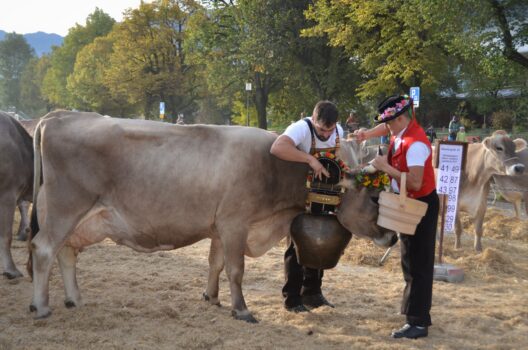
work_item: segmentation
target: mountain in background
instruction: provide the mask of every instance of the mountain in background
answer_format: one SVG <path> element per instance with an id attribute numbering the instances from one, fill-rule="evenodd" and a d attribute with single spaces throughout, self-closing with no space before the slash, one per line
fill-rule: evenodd
<path id="1" fill-rule="evenodd" d="M 34 49 L 36 53 L 39 57 L 46 53 L 50 53 L 52 49 L 52 46 L 58 46 L 62 45 L 64 38 L 59 35 L 55 34 L 50 34 L 38 31 L 40 32 L 25 34 L 23 35 L 30 46 Z M 0 41 L 4 39 L 6 32 L 0 29 Z"/>

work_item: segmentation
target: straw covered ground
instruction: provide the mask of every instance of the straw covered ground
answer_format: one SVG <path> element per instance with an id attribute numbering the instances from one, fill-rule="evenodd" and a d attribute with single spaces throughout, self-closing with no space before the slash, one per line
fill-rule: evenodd
<path id="1" fill-rule="evenodd" d="M 281 295 L 284 242 L 259 259 L 247 259 L 243 287 L 248 305 L 260 323 L 255 325 L 231 319 L 228 287 L 224 273 L 221 282 L 221 307 L 210 306 L 200 299 L 207 279 L 208 240 L 176 251 L 141 254 L 107 241 L 88 248 L 79 256 L 78 277 L 84 304 L 81 308 L 67 309 L 63 306 L 62 282 L 57 266 L 53 270 L 50 285 L 50 305 L 54 313 L 46 320 L 33 320 L 28 308 L 33 290 L 28 276 L 12 281 L 0 278 L 0 349 L 519 349 L 528 347 L 528 222 L 515 219 L 511 210 L 490 208 L 486 214 L 484 251 L 478 255 L 472 248 L 473 235 L 467 219 L 463 217 L 465 229 L 462 250 L 453 249 L 453 236 L 446 236 L 444 245 L 445 261 L 464 268 L 466 279 L 458 285 L 435 281 L 432 313 L 433 324 L 428 338 L 416 340 L 393 340 L 389 338 L 390 330 L 400 327 L 404 319 L 398 312 L 403 285 L 397 248 L 383 267 L 377 265 L 384 251 L 365 241 L 353 239 L 338 266 L 324 275 L 324 291 L 328 299 L 337 305 L 335 309 L 321 308 L 306 314 L 290 314 L 283 309 Z M 13 253 L 17 264 L 21 270 L 27 257 L 26 243 L 14 242 Z"/>

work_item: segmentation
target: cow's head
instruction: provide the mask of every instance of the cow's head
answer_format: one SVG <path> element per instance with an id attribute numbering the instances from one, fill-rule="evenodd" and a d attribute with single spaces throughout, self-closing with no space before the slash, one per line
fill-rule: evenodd
<path id="1" fill-rule="evenodd" d="M 397 237 L 396 233 L 377 225 L 378 211 L 379 206 L 377 202 L 378 198 L 377 194 L 369 191 L 365 188 L 358 188 L 350 181 L 345 180 L 342 184 L 348 189 L 343 195 L 337 217 L 338 221 L 348 230 L 353 234 L 363 238 L 371 238 L 378 246 L 387 247 L 394 245 L 397 241 Z"/>
<path id="2" fill-rule="evenodd" d="M 484 139 L 482 143 L 485 148 L 491 155 L 485 158 L 488 167 L 493 168 L 497 174 L 515 175 L 519 175 L 523 173 L 526 167 L 519 161 L 519 159 L 515 153 L 524 149 L 527 145 L 526 141 L 522 139 L 517 139 L 513 141 L 504 133 L 500 132 L 496 132 L 491 136 Z"/>

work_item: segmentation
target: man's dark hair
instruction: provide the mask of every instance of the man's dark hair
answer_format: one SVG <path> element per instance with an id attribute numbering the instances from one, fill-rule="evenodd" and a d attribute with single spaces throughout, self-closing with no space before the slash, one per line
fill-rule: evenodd
<path id="1" fill-rule="evenodd" d="M 319 101 L 315 106 L 313 111 L 313 115 L 315 120 L 321 123 L 326 127 L 331 127 L 337 123 L 338 117 L 338 111 L 336 105 L 329 101 L 325 100 L 323 101 Z"/>

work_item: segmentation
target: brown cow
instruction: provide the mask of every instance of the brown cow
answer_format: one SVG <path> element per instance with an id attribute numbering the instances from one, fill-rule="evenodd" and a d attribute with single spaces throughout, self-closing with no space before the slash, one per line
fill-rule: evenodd
<path id="1" fill-rule="evenodd" d="M 6 113 L 0 112 L 0 254 L 2 257 L 4 271 L 3 275 L 10 279 L 22 276 L 21 272 L 17 269 L 13 261 L 10 249 L 12 240 L 12 231 L 15 209 L 18 204 L 21 212 L 21 223 L 18 234 L 21 239 L 25 235 L 28 227 L 27 222 L 27 210 L 28 202 L 31 198 L 33 177 L 33 150 L 31 137 L 15 119 Z"/>
<path id="2" fill-rule="evenodd" d="M 528 174 L 522 174 L 524 175 L 514 177 L 502 175 L 495 175 L 493 178 L 495 185 L 494 190 L 496 190 L 509 202 L 513 203 L 517 218 L 521 219 L 521 212 L 522 202 L 524 199 L 526 213 L 528 216 Z M 519 162 L 528 168 L 528 149 L 521 150 L 523 151 L 516 152 L 516 156 L 519 158 Z"/>
<path id="3" fill-rule="evenodd" d="M 477 252 L 482 250 L 481 238 L 483 233 L 483 223 L 484 217 L 487 207 L 487 199 L 490 188 L 490 180 L 493 175 L 504 175 L 513 176 L 523 174 L 525 166 L 520 163 L 515 152 L 526 148 L 526 141 L 519 139 L 512 141 L 507 135 L 501 134 L 494 134 L 493 136 L 485 138 L 482 143 L 468 144 L 468 149 L 466 166 L 461 178 L 458 208 L 455 223 L 455 248 L 460 248 L 461 244 L 462 225 L 458 213 L 461 211 L 468 213 L 474 224 L 475 228 L 475 234 L 474 247 Z"/>
<path id="4" fill-rule="evenodd" d="M 94 113 L 68 112 L 53 112 L 44 117 L 35 132 L 35 173 L 39 175 L 42 162 L 43 185 L 38 192 L 37 208 L 40 230 L 32 240 L 33 298 L 30 308 L 37 312 L 36 317 L 46 317 L 51 313 L 48 305 L 49 275 L 54 257 L 58 257 L 65 286 L 67 307 L 80 305 L 81 299 L 76 280 L 76 255 L 80 248 L 108 238 L 142 252 L 175 249 L 208 238 L 212 240 L 209 261 L 210 268 L 205 297 L 212 304 L 218 304 L 219 275 L 225 266 L 229 281 L 234 318 L 256 322 L 246 306 L 241 287 L 244 270 L 244 255 L 255 257 L 262 255 L 288 234 L 292 219 L 305 209 L 307 164 L 282 161 L 269 153 L 276 136 L 266 131 L 254 128 L 204 125 L 182 126 L 150 121 L 107 118 Z M 368 236 L 383 247 L 394 242 L 395 233 L 376 226 L 377 206 L 365 191 L 352 190 L 345 194 L 338 218 L 349 231 Z M 36 176 L 35 185 L 40 182 Z"/>

